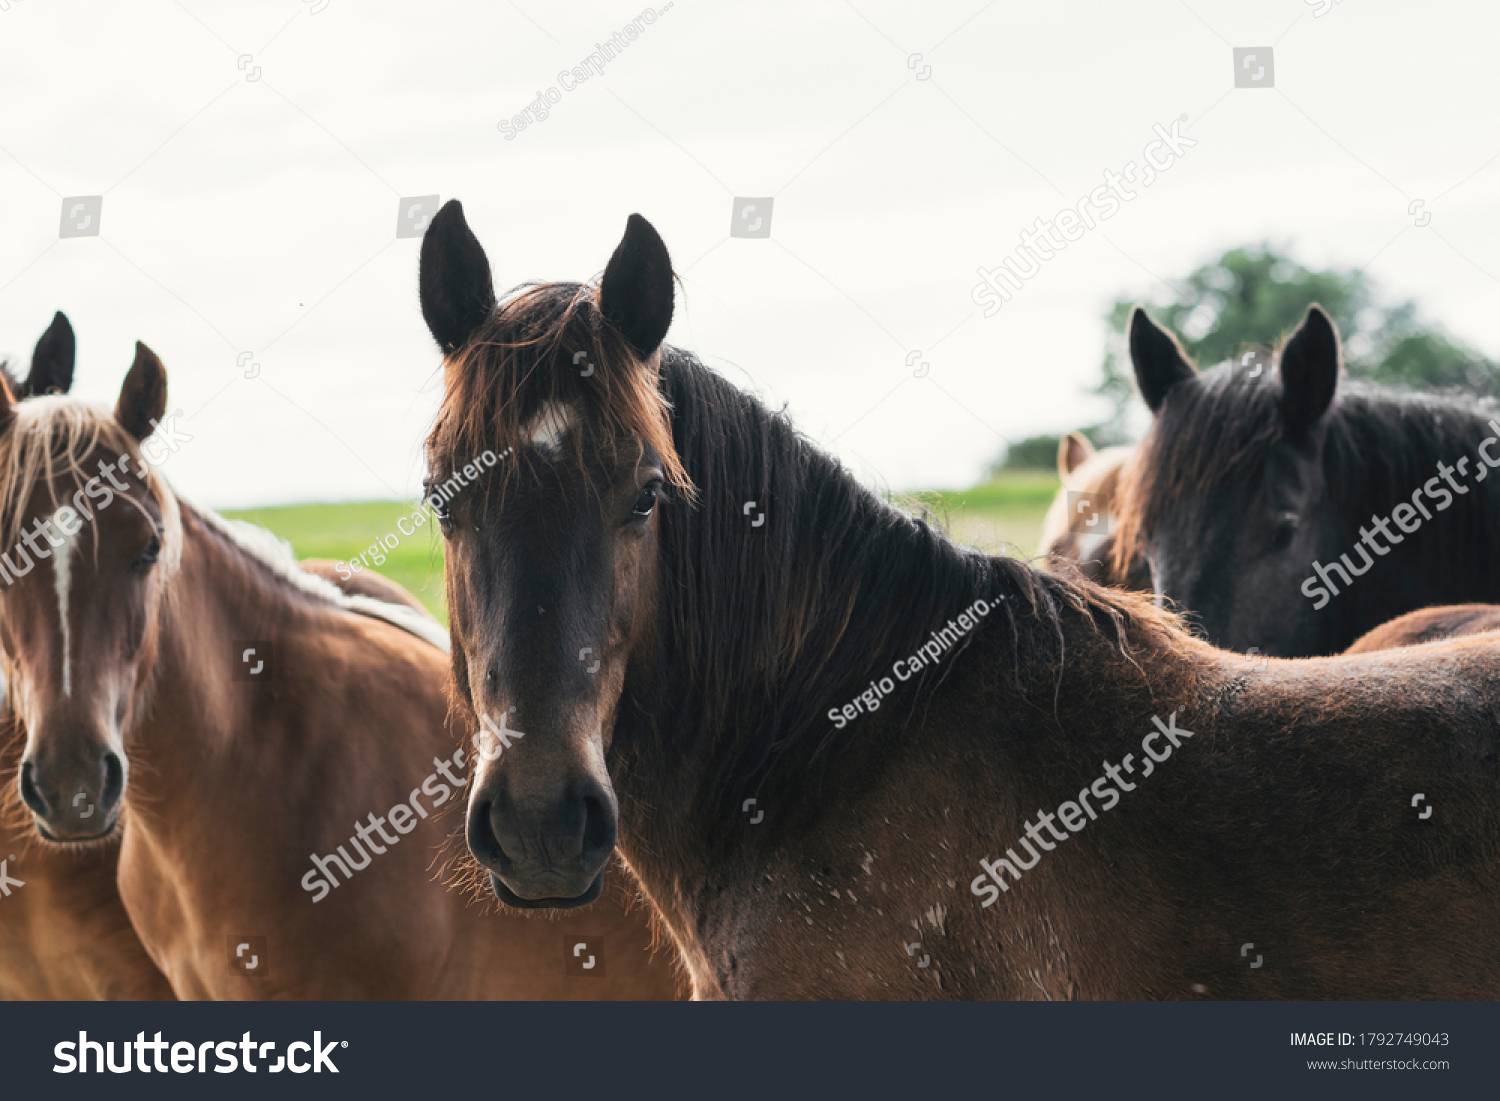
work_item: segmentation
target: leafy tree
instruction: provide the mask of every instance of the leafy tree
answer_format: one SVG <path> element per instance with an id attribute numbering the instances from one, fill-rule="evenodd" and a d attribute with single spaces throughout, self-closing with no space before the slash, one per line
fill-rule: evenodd
<path id="1" fill-rule="evenodd" d="M 1264 245 L 1229 250 L 1216 261 L 1197 269 L 1178 285 L 1177 302 L 1152 316 L 1175 332 L 1200 366 L 1213 366 L 1255 345 L 1273 342 L 1298 324 L 1310 304 L 1317 302 L 1331 315 L 1343 339 L 1348 375 L 1411 389 L 1461 388 L 1482 396 L 1500 395 L 1500 366 L 1419 320 L 1413 301 L 1382 305 L 1370 280 L 1360 271 L 1314 271 Z M 1126 412 L 1135 392 L 1125 333 L 1133 301 L 1117 299 L 1107 316 L 1109 332 L 1101 382 L 1091 391 L 1113 401 L 1115 415 L 1097 430 L 1098 442 L 1124 442 L 1131 435 L 1125 430 Z"/>
<path id="2" fill-rule="evenodd" d="M 1440 330 L 1421 322 L 1413 301 L 1382 305 L 1371 281 L 1360 271 L 1315 271 L 1263 244 L 1232 249 L 1215 261 L 1197 269 L 1178 284 L 1176 302 L 1164 309 L 1148 308 L 1156 320 L 1176 333 L 1199 366 L 1212 366 L 1259 344 L 1273 343 L 1300 323 L 1309 305 L 1317 301 L 1334 320 L 1343 339 L 1347 374 L 1386 385 L 1425 390 L 1458 388 L 1485 397 L 1500 396 L 1500 365 L 1452 340 Z M 1109 398 L 1115 411 L 1106 422 L 1081 429 L 1097 447 L 1129 442 L 1134 438 L 1129 413 L 1136 394 L 1125 331 L 1135 300 L 1116 299 L 1107 315 L 1108 334 L 1101 381 L 1090 392 Z M 1005 469 L 1054 469 L 1059 440 L 1057 435 L 1038 435 L 1010 444 L 998 466 Z"/>

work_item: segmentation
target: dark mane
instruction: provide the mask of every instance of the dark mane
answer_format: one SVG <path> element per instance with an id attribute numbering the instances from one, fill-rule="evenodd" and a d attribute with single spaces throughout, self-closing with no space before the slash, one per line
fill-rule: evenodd
<path id="1" fill-rule="evenodd" d="M 1060 673 L 1064 617 L 1079 616 L 1110 632 L 1123 649 L 1126 630 L 1143 618 L 1159 623 L 1168 619 L 1141 599 L 1032 569 L 1020 561 L 959 548 L 927 523 L 904 514 L 859 484 L 840 464 L 794 428 L 784 413 L 774 413 L 679 349 L 665 348 L 662 387 L 672 409 L 673 444 L 703 503 L 697 507 L 669 506 L 661 526 L 667 667 L 692 669 L 694 682 L 657 714 L 673 715 L 681 728 L 731 730 L 727 759 L 752 768 L 797 746 L 814 752 L 831 744 L 836 730 L 825 713 L 845 703 L 980 597 L 993 606 L 980 629 L 1006 632 L 1011 641 L 1012 676 L 1039 666 Z M 968 632 L 942 662 L 913 676 L 887 704 L 907 715 L 923 704 L 979 630 Z M 766 521 L 756 529 L 744 508 L 750 500 Z M 765 704 L 747 713 L 747 700 Z"/>
<path id="2" fill-rule="evenodd" d="M 582 411 L 582 430 L 568 433 L 575 462 L 586 471 L 593 469 L 585 460 L 590 453 L 614 456 L 625 441 L 643 441 L 662 454 L 668 482 L 687 495 L 692 488 L 674 457 L 667 423 L 668 411 L 648 370 L 643 370 L 628 344 L 599 314 L 597 284 L 562 283 L 527 284 L 513 290 L 476 331 L 466 347 L 445 361 L 445 401 L 426 443 L 437 483 L 488 449 L 511 452 L 486 481 L 485 492 L 502 497 L 532 462 L 532 453 L 522 445 L 524 426 L 550 403 L 575 406 Z M 569 369 L 578 353 L 583 353 L 579 370 Z M 589 366 L 595 368 L 588 377 L 581 372 Z"/>
<path id="3" fill-rule="evenodd" d="M 445 398 L 427 443 L 433 481 L 485 451 L 515 448 L 483 492 L 503 494 L 528 469 L 524 427 L 550 402 L 571 405 L 582 415 L 564 442 L 579 469 L 592 470 L 592 457 L 646 444 L 659 453 L 674 487 L 659 522 L 663 636 L 660 670 L 691 670 L 691 676 L 658 675 L 652 685 L 627 685 L 627 694 L 648 691 L 671 698 L 633 699 L 640 716 L 664 716 L 685 737 L 724 731 L 723 759 L 752 770 L 796 747 L 811 756 L 834 740 L 828 709 L 842 706 L 981 597 L 993 606 L 981 630 L 1007 632 L 1013 677 L 1045 669 L 1048 699 L 1061 672 L 1065 617 L 1083 617 L 1125 649 L 1127 632 L 1139 622 L 1176 622 L 1143 599 L 955 546 L 941 531 L 898 510 L 864 487 L 789 422 L 705 367 L 689 353 L 666 345 L 645 365 L 598 312 L 595 284 L 557 283 L 527 286 L 511 293 L 445 366 Z M 940 662 L 914 675 L 888 704 L 907 714 L 923 705 L 979 630 L 965 634 Z M 596 367 L 589 378 L 572 368 L 580 350 Z M 765 517 L 757 528 L 745 508 Z"/>
<path id="4" fill-rule="evenodd" d="M 1252 366 L 1231 362 L 1205 372 L 1179 387 L 1159 412 L 1120 488 L 1113 568 L 1120 569 L 1141 552 L 1166 513 L 1188 500 L 1231 486 L 1260 485 L 1268 446 L 1282 436 L 1281 386 L 1271 384 L 1272 370 L 1251 378 Z M 1472 398 L 1398 391 L 1343 378 L 1327 418 L 1322 464 L 1327 483 L 1340 489 L 1326 500 L 1341 502 L 1354 525 L 1386 512 L 1436 474 L 1436 463 L 1474 454 L 1476 432 L 1495 409 Z M 1477 493 L 1456 499 L 1448 523 L 1457 524 L 1443 544 L 1463 559 L 1500 552 L 1500 518 Z"/>

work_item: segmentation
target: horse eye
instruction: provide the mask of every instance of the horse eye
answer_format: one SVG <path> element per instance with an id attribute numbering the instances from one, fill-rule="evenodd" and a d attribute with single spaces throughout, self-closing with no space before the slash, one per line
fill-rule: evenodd
<path id="1" fill-rule="evenodd" d="M 137 561 L 137 567 L 143 569 L 155 564 L 159 559 L 161 547 L 159 538 L 154 535 L 142 551 Z"/>
<path id="2" fill-rule="evenodd" d="M 1270 543 L 1270 551 L 1274 553 L 1282 551 L 1289 547 L 1298 530 L 1299 520 L 1295 513 L 1286 513 L 1279 518 Z"/>
<path id="3" fill-rule="evenodd" d="M 632 507 L 632 518 L 645 519 L 651 515 L 657 501 L 661 496 L 661 482 L 652 482 L 643 489 Z"/>

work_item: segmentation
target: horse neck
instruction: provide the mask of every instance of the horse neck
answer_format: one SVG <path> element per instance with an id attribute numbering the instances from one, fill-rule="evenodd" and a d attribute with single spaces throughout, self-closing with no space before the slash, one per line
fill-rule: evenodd
<path id="1" fill-rule="evenodd" d="M 774 416 L 699 366 L 669 360 L 665 388 L 674 410 L 674 438 L 702 503 L 670 509 L 660 532 L 657 651 L 651 670 L 627 679 L 611 752 L 611 775 L 620 791 L 622 848 L 670 922 L 690 923 L 698 903 L 693 883 L 714 881 L 717 846 L 744 835 L 742 805 L 795 777 L 805 780 L 806 801 L 827 777 L 837 785 L 910 737 L 897 717 L 917 716 L 944 691 L 959 659 L 1008 673 L 1016 640 L 1034 652 L 1025 610 L 988 615 L 985 629 L 967 632 L 941 662 L 901 685 L 902 697 L 839 734 L 827 714 L 882 676 L 979 597 L 1025 605 L 1032 595 L 1047 605 L 1052 582 L 1020 565 L 960 551 L 928 526 L 898 514 Z M 761 500 L 769 521 L 753 532 L 739 504 Z"/>
<path id="2" fill-rule="evenodd" d="M 151 674 L 146 714 L 130 737 L 129 750 L 149 763 L 145 773 L 166 784 L 177 783 L 169 773 L 175 768 L 200 779 L 201 754 L 233 748 L 254 722 L 259 727 L 272 719 L 259 695 L 271 686 L 246 684 L 235 679 L 243 649 L 274 639 L 317 630 L 317 610 L 307 597 L 273 575 L 271 570 L 235 545 L 187 505 L 182 504 L 182 560 L 168 587 L 158 613 L 157 655 Z"/>

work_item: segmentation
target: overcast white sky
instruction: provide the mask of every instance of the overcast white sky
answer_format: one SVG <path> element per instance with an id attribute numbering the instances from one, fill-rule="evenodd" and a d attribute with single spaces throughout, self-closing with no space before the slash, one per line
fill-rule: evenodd
<path id="1" fill-rule="evenodd" d="M 174 485 L 210 506 L 415 496 L 422 472 L 420 442 L 436 406 L 438 356 L 421 319 L 415 292 L 419 240 L 395 237 L 401 197 L 460 197 L 504 287 L 528 279 L 586 279 L 601 270 L 632 211 L 659 228 L 687 285 L 669 338 L 776 404 L 877 487 L 962 486 L 976 479 L 1007 437 L 1078 427 L 1104 412 L 1084 391 L 1098 376 L 1107 303 L 1119 293 L 1160 302 L 1164 285 L 1230 246 L 1269 238 L 1311 265 L 1365 266 L 1389 295 L 1415 298 L 1459 339 L 1500 358 L 1500 124 L 1494 71 L 1500 8 L 1491 3 L 1376 0 L 1099 0 L 1046 4 L 977 0 L 788 0 L 747 5 L 676 0 L 602 74 L 561 95 L 549 118 L 508 140 L 498 127 L 644 10 L 639 0 L 385 3 L 378 0 L 0 0 L 0 347 L 24 362 L 55 308 L 68 312 L 80 337 L 76 394 L 112 404 L 138 338 L 155 348 L 169 369 L 171 403 L 194 438 L 165 467 Z M 1114 216 L 1070 245 L 989 319 L 970 298 L 978 266 L 996 266 L 1036 219 L 1077 203 L 1181 116 L 1194 147 Z M 1234 88 L 1233 47 L 1274 47 L 1274 88 Z M 770 239 L 729 237 L 734 198 L 774 196 Z M 64 197 L 103 195 L 99 236 L 58 239 Z"/>

